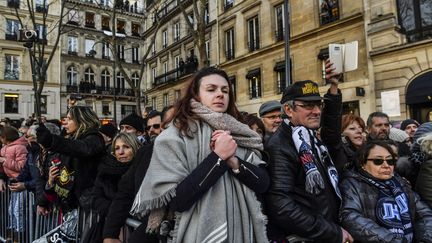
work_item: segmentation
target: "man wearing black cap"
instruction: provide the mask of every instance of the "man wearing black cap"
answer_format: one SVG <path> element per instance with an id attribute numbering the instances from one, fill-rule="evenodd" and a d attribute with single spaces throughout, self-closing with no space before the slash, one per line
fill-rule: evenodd
<path id="1" fill-rule="evenodd" d="M 266 196 L 267 210 L 269 221 L 269 239 L 279 241 L 289 236 L 295 235 L 314 242 L 353 242 L 351 235 L 338 224 L 338 211 L 340 203 L 340 194 L 338 186 L 338 174 L 328 152 L 326 147 L 316 135 L 316 130 L 320 127 L 321 117 L 322 100 L 316 83 L 309 80 L 297 82 L 287 87 L 283 94 L 281 101 L 283 111 L 287 117 L 266 144 L 266 149 L 270 156 L 269 171 L 272 180 L 270 188 Z M 338 95 L 337 80 L 332 82 L 326 99 Z"/>
<path id="2" fill-rule="evenodd" d="M 144 119 L 140 117 L 136 114 L 132 113 L 121 120 L 119 126 L 120 124 L 120 131 L 123 132 L 130 133 L 134 134 L 141 143 L 144 144 L 146 143 L 146 140 L 144 136 Z"/>
<path id="3" fill-rule="evenodd" d="M 260 107 L 259 112 L 259 114 L 261 119 L 265 127 L 265 134 L 264 141 L 268 141 L 268 140 L 278 128 L 280 125 L 282 121 L 281 116 L 281 105 L 279 101 L 274 100 L 263 103 Z"/>

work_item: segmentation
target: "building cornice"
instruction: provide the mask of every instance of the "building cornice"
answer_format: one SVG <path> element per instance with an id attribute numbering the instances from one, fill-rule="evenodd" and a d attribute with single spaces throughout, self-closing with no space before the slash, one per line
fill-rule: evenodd
<path id="1" fill-rule="evenodd" d="M 405 51 L 409 49 L 414 49 L 423 46 L 430 46 L 431 42 L 432 44 L 432 39 L 428 39 L 420 41 L 417 42 L 400 45 L 387 48 L 377 51 L 373 51 L 369 52 L 370 56 L 372 57 L 376 57 L 381 55 L 390 54 L 403 50 Z"/>

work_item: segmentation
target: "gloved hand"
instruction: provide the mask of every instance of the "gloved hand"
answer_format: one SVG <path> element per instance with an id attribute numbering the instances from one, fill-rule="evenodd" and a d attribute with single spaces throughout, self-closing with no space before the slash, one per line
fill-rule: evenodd
<path id="1" fill-rule="evenodd" d="M 52 144 L 52 135 L 48 129 L 42 124 L 36 130 L 37 142 L 45 148 L 50 148 Z"/>

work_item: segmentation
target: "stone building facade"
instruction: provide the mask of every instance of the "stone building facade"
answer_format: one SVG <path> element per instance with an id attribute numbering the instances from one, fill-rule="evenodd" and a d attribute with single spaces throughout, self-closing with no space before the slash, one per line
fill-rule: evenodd
<path id="1" fill-rule="evenodd" d="M 17 121 L 22 118 L 26 118 L 32 115 L 35 109 L 34 105 L 35 101 L 34 97 L 30 57 L 28 49 L 23 46 L 24 42 L 20 42 L 20 29 L 27 30 L 33 30 L 33 25 L 29 16 L 28 6 L 26 1 L 18 0 L 9 0 L 0 2 L 0 118 L 6 117 Z M 36 25 L 36 31 L 38 35 L 36 42 L 46 41 L 44 58 L 48 58 L 49 54 L 52 50 L 57 32 L 55 27 L 59 20 L 60 4 L 58 2 L 47 5 L 43 5 L 41 1 L 32 1 L 34 10 Z M 59 114 L 60 92 L 60 53 L 55 53 L 47 73 L 47 81 L 43 88 L 41 109 L 42 115 L 48 118 L 58 118 Z M 45 26 L 44 27 L 42 21 L 42 16 L 45 11 L 47 14 Z M 18 15 L 21 19 L 25 26 L 21 26 L 18 19 Z M 45 32 L 46 40 L 43 39 L 43 32 Z"/>
<path id="2" fill-rule="evenodd" d="M 99 1 L 93 0 L 81 1 L 67 0 L 68 16 L 63 20 L 68 29 L 67 33 L 62 36 L 61 61 L 61 115 L 65 117 L 67 110 L 67 102 L 71 94 L 81 99 L 81 104 L 92 106 L 101 120 L 110 121 L 116 119 L 117 123 L 125 116 L 135 111 L 135 101 L 134 92 L 121 73 L 113 55 L 117 53 L 118 59 L 133 82 L 140 82 L 139 73 L 141 66 L 141 57 L 144 52 L 144 41 L 142 37 L 145 14 L 143 1 L 119 1 L 113 6 L 114 1 L 106 0 Z M 112 38 L 114 31 L 116 39 L 114 44 Z M 116 12 L 114 16 L 113 8 Z"/>

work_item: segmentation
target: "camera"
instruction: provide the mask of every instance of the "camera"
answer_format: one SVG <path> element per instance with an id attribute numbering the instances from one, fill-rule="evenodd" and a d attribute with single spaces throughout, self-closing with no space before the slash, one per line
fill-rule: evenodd
<path id="1" fill-rule="evenodd" d="M 36 31 L 34 30 L 29 30 L 21 29 L 20 32 L 20 41 L 24 42 L 35 41 L 38 39 L 38 35 Z"/>

